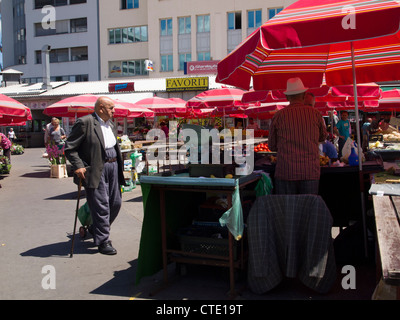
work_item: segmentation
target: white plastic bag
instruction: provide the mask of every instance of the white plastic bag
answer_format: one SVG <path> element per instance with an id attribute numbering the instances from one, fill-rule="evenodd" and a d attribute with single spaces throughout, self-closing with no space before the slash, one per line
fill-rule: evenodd
<path id="1" fill-rule="evenodd" d="M 351 138 L 347 138 L 347 139 L 344 146 L 343 145 L 342 153 L 342 157 L 340 160 L 346 163 L 348 163 L 348 157 L 350 156 L 352 148 L 354 148 L 357 155 L 358 155 L 358 148 L 356 143 Z M 362 155 L 362 161 L 365 161 L 365 158 L 363 152 Z"/>

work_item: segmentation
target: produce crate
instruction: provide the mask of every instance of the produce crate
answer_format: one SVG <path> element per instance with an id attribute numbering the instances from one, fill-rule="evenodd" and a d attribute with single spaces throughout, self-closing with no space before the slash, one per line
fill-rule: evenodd
<path id="1" fill-rule="evenodd" d="M 178 236 L 180 245 L 182 251 L 187 252 L 200 254 L 221 256 L 225 257 L 229 257 L 229 248 L 228 229 L 225 227 L 218 227 L 199 225 L 193 225 L 189 227 L 181 228 L 178 232 Z M 235 261 L 238 256 L 239 246 L 237 241 L 233 241 L 233 257 Z"/>

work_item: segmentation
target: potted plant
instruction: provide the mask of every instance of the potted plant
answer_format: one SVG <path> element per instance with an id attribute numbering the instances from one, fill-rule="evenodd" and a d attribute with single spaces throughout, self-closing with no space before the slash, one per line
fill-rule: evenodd
<path id="1" fill-rule="evenodd" d="M 51 166 L 50 177 L 59 178 L 68 177 L 67 172 L 66 163 L 66 159 L 64 151 L 64 145 L 60 146 L 57 145 L 52 142 L 46 146 L 46 151 L 48 155 L 48 158 L 51 164 Z"/>
<path id="2" fill-rule="evenodd" d="M 11 166 L 10 161 L 8 157 L 3 155 L 0 155 L 0 174 L 9 174 L 11 169 Z"/>

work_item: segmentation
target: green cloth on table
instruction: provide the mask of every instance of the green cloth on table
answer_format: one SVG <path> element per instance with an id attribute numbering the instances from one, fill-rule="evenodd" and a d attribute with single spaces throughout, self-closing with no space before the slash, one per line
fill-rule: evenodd
<path id="1" fill-rule="evenodd" d="M 136 276 L 136 284 L 139 284 L 141 278 L 155 274 L 162 269 L 162 250 L 161 231 L 160 208 L 160 191 L 152 187 L 158 185 L 176 185 L 226 187 L 231 187 L 236 185 L 232 198 L 232 207 L 223 214 L 220 221 L 226 225 L 229 230 L 236 239 L 242 236 L 244 227 L 239 185 L 239 179 L 207 178 L 175 177 L 164 177 L 142 176 L 140 181 L 143 198 L 143 212 L 144 212 L 140 243 Z M 206 200 L 206 192 L 192 192 L 189 186 L 187 189 L 182 188 L 183 191 L 165 190 L 166 227 L 167 235 L 167 247 L 171 248 L 179 246 L 176 240 L 176 234 L 179 228 L 191 224 L 193 211 L 198 209 L 198 205 Z M 263 194 L 267 189 L 268 180 L 264 178 L 257 183 L 258 194 Z"/>

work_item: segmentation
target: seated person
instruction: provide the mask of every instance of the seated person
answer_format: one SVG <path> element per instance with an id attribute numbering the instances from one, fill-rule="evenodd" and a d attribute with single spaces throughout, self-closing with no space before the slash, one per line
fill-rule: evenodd
<path id="1" fill-rule="evenodd" d="M 246 129 L 260 130 L 258 129 L 260 129 L 257 123 L 253 121 L 255 120 L 253 118 L 249 118 L 249 124 L 248 124 Z"/>
<path id="2" fill-rule="evenodd" d="M 235 130 L 236 129 L 243 129 L 243 124 L 242 120 L 240 120 L 236 122 Z"/>
<path id="3" fill-rule="evenodd" d="M 329 133 L 328 139 L 325 140 L 325 142 L 321 143 L 320 148 L 321 153 L 326 156 L 327 156 L 333 161 L 339 160 L 338 159 L 338 155 L 337 150 L 335 146 L 332 142 L 334 140 L 335 136 Z"/>

